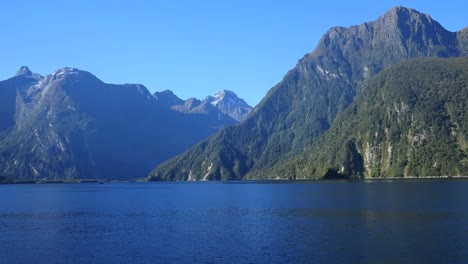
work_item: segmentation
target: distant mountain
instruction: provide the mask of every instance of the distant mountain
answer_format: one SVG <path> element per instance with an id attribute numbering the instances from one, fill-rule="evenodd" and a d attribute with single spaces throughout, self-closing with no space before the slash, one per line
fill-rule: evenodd
<path id="1" fill-rule="evenodd" d="M 175 105 L 179 105 L 184 104 L 184 101 L 175 95 L 172 91 L 168 90 L 164 90 L 166 91 L 158 92 L 154 93 L 153 95 L 159 104 L 164 106 L 170 108 Z"/>
<path id="2" fill-rule="evenodd" d="M 184 113 L 189 113 L 208 114 L 216 116 L 221 120 L 233 119 L 235 123 L 242 121 L 246 118 L 252 109 L 245 101 L 237 96 L 234 92 L 227 90 L 223 90 L 214 96 L 207 96 L 203 101 L 195 98 L 190 98 L 185 101 L 182 100 L 175 95 L 169 90 L 161 92 L 157 92 L 153 95 L 160 103 L 177 111 Z"/>
<path id="3" fill-rule="evenodd" d="M 234 92 L 227 90 L 223 90 L 214 96 L 208 96 L 203 102 L 209 103 L 214 106 L 222 112 L 230 116 L 234 119 L 240 122 L 241 121 L 245 120 L 252 109 L 252 107 L 246 103 L 243 99 L 239 98 Z"/>
<path id="4" fill-rule="evenodd" d="M 293 159 L 305 151 L 332 126 L 337 116 L 353 102 L 355 96 L 363 91 L 375 75 L 391 65 L 413 58 L 432 57 L 451 57 L 466 56 L 468 52 L 468 29 L 457 32 L 449 32 L 429 16 L 412 9 L 396 6 L 374 21 L 347 28 L 341 27 L 333 27 L 323 35 L 316 49 L 302 58 L 293 69 L 288 72 L 280 83 L 271 89 L 263 100 L 252 111 L 247 119 L 238 126 L 226 128 L 182 154 L 162 164 L 150 174 L 149 180 L 207 180 L 258 179 L 266 177 L 265 172 L 287 160 Z M 276 175 L 281 178 L 286 176 Z"/>
<path id="5" fill-rule="evenodd" d="M 203 114 L 185 114 L 169 109 L 149 93 L 144 86 L 137 84 L 114 85 L 104 83 L 88 72 L 72 68 L 64 68 L 44 77 L 33 73 L 26 67 L 22 67 L 15 77 L 0 82 L 0 175 L 8 175 L 11 180 L 50 180 L 84 178 L 99 178 L 124 180 L 146 176 L 150 170 L 159 163 L 182 152 L 227 124 L 235 123 L 232 119 L 227 123 L 222 120 L 214 119 Z M 178 102 L 173 96 L 171 103 Z M 170 93 L 165 102 L 169 103 Z"/>

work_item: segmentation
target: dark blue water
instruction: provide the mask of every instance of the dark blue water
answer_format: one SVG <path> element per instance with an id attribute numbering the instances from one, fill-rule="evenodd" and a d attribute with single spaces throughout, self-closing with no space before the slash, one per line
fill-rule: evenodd
<path id="1" fill-rule="evenodd" d="M 95 184 L 0 185 L 0 263 L 377 263 L 468 263 L 468 181 L 451 181 L 341 182 L 287 183 L 131 183 Z"/>

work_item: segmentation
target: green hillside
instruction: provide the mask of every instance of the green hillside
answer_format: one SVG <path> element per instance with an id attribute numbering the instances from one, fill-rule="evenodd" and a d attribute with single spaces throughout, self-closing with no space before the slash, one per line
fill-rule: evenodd
<path id="1" fill-rule="evenodd" d="M 316 144 L 297 158 L 284 162 L 268 172 L 269 177 L 293 178 L 354 177 L 362 178 L 399 177 L 453 176 L 468 175 L 468 57 L 448 59 L 422 59 L 405 62 L 389 68 L 378 75 L 347 109 L 337 119 L 330 130 L 325 133 Z"/>

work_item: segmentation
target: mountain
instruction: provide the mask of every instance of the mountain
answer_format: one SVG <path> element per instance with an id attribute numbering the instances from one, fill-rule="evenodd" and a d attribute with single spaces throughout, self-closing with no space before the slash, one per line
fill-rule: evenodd
<path id="1" fill-rule="evenodd" d="M 305 55 L 284 77 L 282 81 L 272 88 L 261 102 L 252 111 L 247 119 L 238 126 L 226 128 L 177 157 L 163 163 L 150 174 L 149 180 L 209 180 L 258 179 L 263 177 L 263 173 L 282 161 L 292 159 L 306 150 L 326 131 L 330 128 L 338 114 L 344 111 L 353 101 L 355 96 L 363 91 L 371 79 L 385 68 L 411 58 L 434 57 L 455 57 L 468 55 L 467 29 L 457 32 L 449 32 L 429 16 L 405 7 L 394 7 L 375 21 L 347 28 L 341 27 L 333 27 L 324 34 L 313 52 Z"/>
<path id="2" fill-rule="evenodd" d="M 277 175 L 288 178 L 330 177 L 335 178 L 365 177 L 370 178 L 420 176 L 453 176 L 468 175 L 468 117 L 467 113 L 468 93 L 468 57 L 461 58 L 441 59 L 436 58 L 412 60 L 390 67 L 374 78 L 370 84 L 336 120 L 331 128 L 313 146 L 298 157 L 281 165 L 277 169 L 270 171 L 268 177 L 273 178 Z"/>
<path id="3" fill-rule="evenodd" d="M 245 101 L 237 96 L 234 92 L 227 90 L 223 90 L 214 96 L 207 96 L 203 101 L 195 98 L 190 98 L 184 101 L 174 95 L 172 91 L 167 90 L 162 92 L 157 92 L 153 95 L 158 101 L 175 110 L 184 113 L 195 113 L 208 114 L 216 116 L 221 120 L 233 119 L 230 124 L 243 121 L 248 115 L 252 109 Z"/>
<path id="4" fill-rule="evenodd" d="M 175 95 L 172 91 L 168 90 L 165 90 L 161 92 L 156 92 L 153 94 L 154 98 L 158 101 L 158 103 L 164 106 L 169 108 L 175 105 L 179 105 L 184 104 L 184 101 Z"/>
<path id="5" fill-rule="evenodd" d="M 44 77 L 33 73 L 26 67 L 22 67 L 15 77 L 0 82 L 0 175 L 7 175 L 14 180 L 55 180 L 85 178 L 91 178 L 125 180 L 146 176 L 150 170 L 162 161 L 181 153 L 189 147 L 212 134 L 226 123 L 202 114 L 184 114 L 167 108 L 152 95 L 143 85 L 135 84 L 114 85 L 103 82 L 90 73 L 73 68 L 64 68 Z"/>
<path id="6" fill-rule="evenodd" d="M 252 107 L 246 103 L 243 99 L 239 98 L 234 92 L 227 90 L 223 90 L 214 96 L 209 96 L 202 102 L 208 103 L 214 106 L 223 113 L 228 115 L 238 122 L 245 120 L 252 109 Z"/>

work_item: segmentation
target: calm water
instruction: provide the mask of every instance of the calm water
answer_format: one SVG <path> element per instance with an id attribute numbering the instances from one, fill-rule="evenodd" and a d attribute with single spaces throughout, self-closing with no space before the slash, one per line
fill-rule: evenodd
<path id="1" fill-rule="evenodd" d="M 6 185 L 0 187 L 0 263 L 234 263 L 468 263 L 468 181 L 343 182 L 285 183 L 133 183 L 93 184 Z"/>

